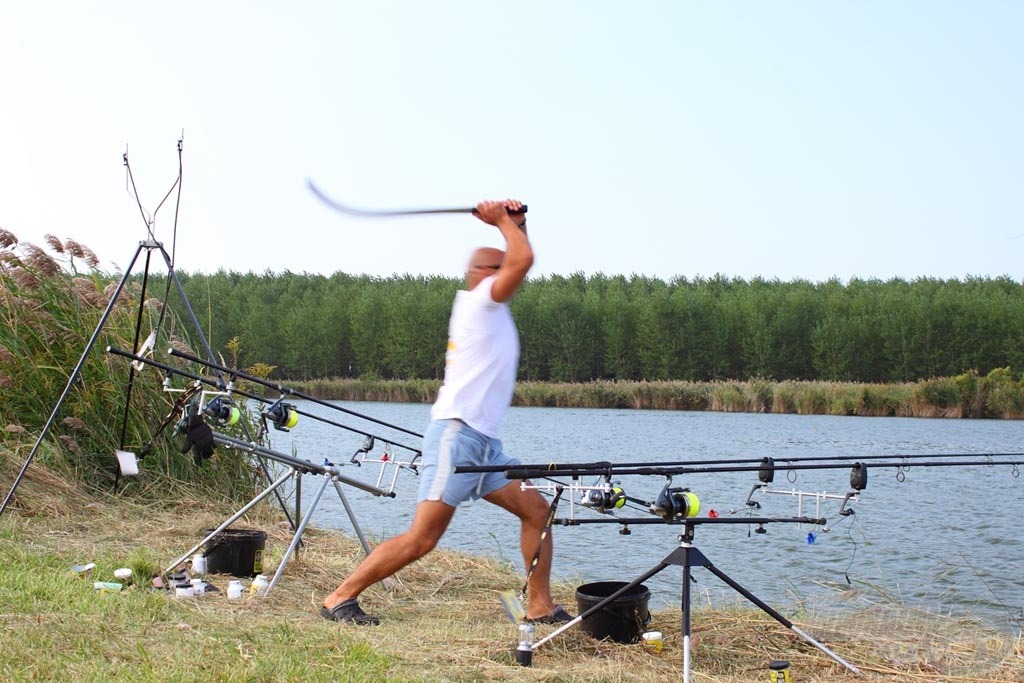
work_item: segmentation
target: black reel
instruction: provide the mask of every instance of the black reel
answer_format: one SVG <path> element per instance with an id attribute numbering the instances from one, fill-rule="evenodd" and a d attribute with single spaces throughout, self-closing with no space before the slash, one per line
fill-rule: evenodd
<path id="1" fill-rule="evenodd" d="M 667 483 L 650 507 L 650 512 L 665 519 L 682 519 L 696 516 L 701 508 L 698 497 L 687 488 L 670 487 Z"/>
<path id="2" fill-rule="evenodd" d="M 233 426 L 239 422 L 241 415 L 239 408 L 233 403 L 231 399 L 223 396 L 217 396 L 206 405 L 203 411 L 219 425 Z"/>
<path id="3" fill-rule="evenodd" d="M 277 430 L 286 432 L 295 427 L 298 421 L 298 414 L 294 405 L 282 401 L 278 401 L 273 404 L 263 413 L 263 417 L 270 422 Z"/>

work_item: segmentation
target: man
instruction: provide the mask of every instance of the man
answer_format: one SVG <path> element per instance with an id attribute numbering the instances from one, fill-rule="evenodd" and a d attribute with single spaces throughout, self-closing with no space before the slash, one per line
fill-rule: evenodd
<path id="1" fill-rule="evenodd" d="M 478 474 L 453 474 L 455 466 L 519 464 L 517 460 L 506 455 L 497 436 L 502 419 L 511 403 L 518 366 L 519 338 L 508 305 L 533 263 L 533 252 L 526 233 L 525 217 L 520 201 L 484 201 L 476 206 L 475 216 L 502 232 L 507 249 L 478 248 L 472 254 L 466 275 L 466 289 L 457 292 L 450 319 L 444 383 L 431 410 L 431 421 L 425 434 L 417 508 L 409 530 L 376 546 L 339 587 L 324 599 L 320 614 L 328 620 L 364 625 L 380 623 L 378 619 L 364 612 L 357 602 L 361 592 L 432 551 L 449 525 L 458 505 L 466 500 L 482 498 L 515 514 L 521 521 L 521 551 L 528 567 L 539 546 L 541 554 L 530 574 L 525 618 L 542 623 L 568 622 L 572 617 L 550 597 L 550 576 L 553 547 L 551 535 L 544 533 L 548 506 L 538 490 L 522 490 L 520 483 L 507 480 L 502 472 Z"/>

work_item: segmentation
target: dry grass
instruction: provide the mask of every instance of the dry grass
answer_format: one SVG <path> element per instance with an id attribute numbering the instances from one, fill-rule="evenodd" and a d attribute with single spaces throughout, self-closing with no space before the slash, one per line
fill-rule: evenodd
<path id="1" fill-rule="evenodd" d="M 383 619 L 381 627 L 357 628 L 328 624 L 316 614 L 321 599 L 362 557 L 357 541 L 337 533 L 309 528 L 304 535 L 305 547 L 288 565 L 269 599 L 229 603 L 223 594 L 195 600 L 167 599 L 168 613 L 144 615 L 151 629 L 161 628 L 160 640 L 167 648 L 194 647 L 199 634 L 227 661 L 206 680 L 311 680 L 310 675 L 253 675 L 253 658 L 317 658 L 316 680 L 370 680 L 381 677 L 379 666 L 364 669 L 341 656 L 360 647 L 386 658 L 387 679 L 413 681 L 567 681 L 641 682 L 678 679 L 683 669 L 678 611 L 656 612 L 652 624 L 665 634 L 665 650 L 659 655 L 646 654 L 640 646 L 597 641 L 574 627 L 536 651 L 533 669 L 517 667 L 512 657 L 516 628 L 506 620 L 496 596 L 499 591 L 518 587 L 522 577 L 495 560 L 439 551 L 403 571 L 389 587 L 375 586 L 364 594 L 363 606 Z M 694 611 L 693 681 L 733 683 L 767 679 L 767 662 L 780 658 L 791 660 L 795 681 L 871 681 L 968 682 L 1024 680 L 1024 647 L 1019 634 L 1000 633 L 984 626 L 883 605 L 863 612 L 802 617 L 796 624 L 864 672 L 858 678 L 758 610 L 737 608 Z M 34 464 L 17 490 L 16 502 L 0 520 L 0 551 L 10 558 L 35 553 L 54 555 L 66 565 L 97 560 L 96 580 L 132 556 L 162 568 L 202 538 L 202 530 L 218 525 L 234 511 L 226 507 L 180 496 L 163 504 L 143 504 L 86 491 Z M 0 586 L 4 629 L 0 629 L 0 652 L 9 652 L 23 633 L 59 622 L 66 630 L 98 628 L 94 618 L 70 619 L 46 612 L 20 613 L 9 587 Z M 237 524 L 268 531 L 265 567 L 275 571 L 292 537 L 278 509 L 264 506 Z M 111 652 L 97 652 L 96 657 L 110 657 L 135 649 L 152 649 L 129 626 L 108 625 Z M 188 680 L 197 675 L 171 658 L 154 678 L 129 669 L 122 680 Z M 555 594 L 565 605 L 575 606 L 574 585 L 559 584 Z M 53 656 L 44 649 L 19 649 L 19 658 Z M 110 596 L 123 602 L 119 615 L 132 611 L 131 593 Z M 67 570 L 55 573 L 54 582 L 80 582 Z M 8 457 L 1 480 L 13 481 L 15 466 Z M 13 674 L 9 680 L 39 680 L 38 676 Z M 32 662 L 19 662 L 19 671 L 37 670 Z M 64 680 L 94 680 L 90 675 L 69 675 Z M 555 627 L 540 627 L 539 637 Z"/>

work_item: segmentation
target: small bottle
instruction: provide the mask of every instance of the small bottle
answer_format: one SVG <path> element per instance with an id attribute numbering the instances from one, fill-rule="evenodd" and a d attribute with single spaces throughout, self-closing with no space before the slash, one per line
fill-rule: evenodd
<path id="1" fill-rule="evenodd" d="M 200 577 L 206 574 L 206 557 L 201 553 L 197 553 L 192 557 L 191 569 L 193 574 Z"/>
<path id="2" fill-rule="evenodd" d="M 121 591 L 123 587 L 123 584 L 116 582 L 110 582 L 96 581 L 94 584 L 94 590 L 105 592 L 114 592 Z"/>
<path id="3" fill-rule="evenodd" d="M 227 589 L 227 596 L 229 600 L 233 600 L 240 599 L 243 594 L 243 589 L 240 580 L 230 580 Z"/>
<path id="4" fill-rule="evenodd" d="M 250 595 L 253 597 L 262 597 L 266 595 L 269 587 L 269 583 L 267 578 L 264 574 L 260 574 L 255 577 L 250 586 Z"/>
<path id="5" fill-rule="evenodd" d="M 790 663 L 788 660 L 772 660 L 769 665 L 770 675 L 769 679 L 771 683 L 791 683 L 791 678 L 789 669 Z"/>
<path id="6" fill-rule="evenodd" d="M 520 625 L 519 630 L 519 642 L 515 654 L 517 663 L 527 667 L 532 666 L 532 651 L 535 632 L 535 626 L 530 623 L 525 623 Z"/>

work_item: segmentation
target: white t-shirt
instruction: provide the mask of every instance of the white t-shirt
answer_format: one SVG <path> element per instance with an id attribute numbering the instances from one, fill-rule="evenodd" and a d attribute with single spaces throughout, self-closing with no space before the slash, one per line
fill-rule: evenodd
<path id="1" fill-rule="evenodd" d="M 491 276 L 484 279 L 471 291 L 457 291 L 450 318 L 444 381 L 431 411 L 432 419 L 460 419 L 474 429 L 492 438 L 497 438 L 501 423 L 513 396 L 520 350 L 518 334 L 507 303 L 492 301 L 491 290 L 496 277 Z"/>

